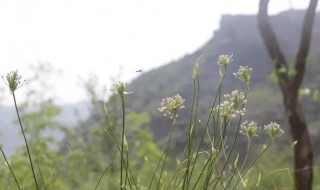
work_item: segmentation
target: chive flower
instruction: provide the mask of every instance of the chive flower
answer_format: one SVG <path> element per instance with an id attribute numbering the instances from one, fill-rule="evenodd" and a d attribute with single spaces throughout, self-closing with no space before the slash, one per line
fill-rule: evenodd
<path id="1" fill-rule="evenodd" d="M 162 99 L 161 103 L 161 107 L 157 109 L 161 112 L 165 112 L 164 115 L 164 116 L 168 116 L 167 115 L 172 119 L 179 117 L 177 113 L 184 108 L 185 108 L 184 103 L 185 99 L 184 99 L 178 94 L 172 97 L 169 97 Z"/>
<path id="2" fill-rule="evenodd" d="M 272 122 L 269 124 L 264 126 L 264 130 L 269 134 L 271 138 L 275 138 L 274 137 L 282 135 L 284 132 L 280 127 L 280 125 L 274 122 Z"/>
<path id="3" fill-rule="evenodd" d="M 259 136 L 257 134 L 258 127 L 256 122 L 252 121 L 250 123 L 247 121 L 243 122 L 240 126 L 241 128 L 240 133 L 241 133 L 248 136 L 250 138 L 255 136 Z"/>
<path id="4" fill-rule="evenodd" d="M 13 92 L 14 94 L 14 90 L 15 91 L 19 88 L 27 84 L 27 81 L 25 80 L 21 81 L 21 77 L 18 73 L 18 70 L 14 70 L 16 71 L 11 71 L 11 72 L 7 74 L 5 78 L 2 75 L 2 77 L 4 81 L 7 85 L 9 88 L 12 94 Z"/>
<path id="5" fill-rule="evenodd" d="M 252 69 L 252 68 L 247 67 L 249 66 L 240 66 L 238 72 L 234 73 L 233 74 L 239 79 L 245 83 L 246 83 L 247 87 L 249 85 L 251 77 Z"/>

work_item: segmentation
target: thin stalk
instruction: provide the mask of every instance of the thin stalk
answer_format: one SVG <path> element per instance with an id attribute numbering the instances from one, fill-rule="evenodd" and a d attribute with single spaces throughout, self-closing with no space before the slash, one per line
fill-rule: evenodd
<path id="1" fill-rule="evenodd" d="M 233 151 L 238 138 L 240 127 L 242 119 L 242 118 L 241 114 L 240 116 L 237 129 L 236 132 L 236 133 L 231 149 L 227 159 L 225 163 L 221 172 L 221 175 L 226 166 L 231 156 Z M 244 100 L 246 99 L 249 89 L 248 85 L 245 93 Z M 232 179 L 234 175 L 232 175 L 231 178 L 228 183 L 226 187 L 228 186 Z M 243 103 L 242 108 L 244 108 L 244 104 Z M 215 188 L 216 186 L 218 184 L 215 184 Z M 217 178 L 220 178 L 220 174 L 219 177 Z"/>
<path id="2" fill-rule="evenodd" d="M 244 166 L 247 160 L 250 148 L 251 144 L 251 140 L 249 136 L 247 136 L 248 140 L 247 152 L 246 153 L 245 158 L 242 165 L 240 169 L 240 172 L 242 172 Z"/>
<path id="3" fill-rule="evenodd" d="M 243 173 L 242 175 L 240 172 L 240 178 L 245 176 L 245 175 L 256 161 L 257 161 L 258 157 L 259 159 L 261 155 L 269 148 L 273 141 L 273 139 L 271 139 L 271 140 L 267 146 L 262 150 L 250 164 Z M 241 181 L 238 179 L 233 189 L 234 190 L 239 182 Z"/>
<path id="4" fill-rule="evenodd" d="M 114 131 L 110 125 L 109 120 L 109 119 L 107 116 L 106 119 L 108 121 L 106 121 L 109 128 L 111 132 L 110 133 L 107 131 L 106 131 L 112 138 L 112 139 L 116 145 L 116 146 L 118 150 L 120 154 L 121 152 L 120 146 L 119 142 L 118 142 L 116 137 Z M 137 189 L 138 189 L 135 179 L 132 173 L 130 168 L 128 168 L 128 169 L 130 176 L 131 177 L 136 188 Z M 123 162 L 125 170 L 127 167 L 125 163 L 124 164 L 124 160 Z M 130 179 L 129 181 L 129 186 L 130 184 Z"/>
<path id="5" fill-rule="evenodd" d="M 188 160 L 184 160 L 185 161 L 180 162 L 177 167 L 177 168 L 174 173 L 168 184 L 166 189 L 170 189 L 169 188 L 173 180 L 175 180 L 174 183 L 175 185 L 176 183 L 178 174 L 179 174 L 181 167 L 182 169 L 182 164 Z M 185 147 L 183 152 L 181 156 L 181 160 L 180 158 L 181 161 L 182 159 L 185 155 L 187 148 L 188 147 Z"/>
<path id="6" fill-rule="evenodd" d="M 169 189 L 170 186 L 174 179 L 175 181 L 176 182 L 179 171 L 180 173 L 181 165 L 183 164 L 180 163 L 178 167 L 174 173 L 167 186 L 166 189 Z"/>
<path id="7" fill-rule="evenodd" d="M 39 190 L 39 188 L 35 173 L 33 164 L 32 160 L 31 155 L 28 144 L 24 130 L 22 124 L 19 113 L 16 101 L 16 99 L 14 91 L 13 90 L 12 94 L 14 101 L 16 111 L 18 119 L 20 126 L 24 139 L 27 150 L 28 155 L 31 168 L 33 176 L 37 189 L 38 190 Z"/>
<path id="8" fill-rule="evenodd" d="M 125 127 L 125 106 L 124 97 L 125 96 L 121 95 L 122 111 L 122 132 L 121 137 L 122 135 L 121 142 L 121 155 L 120 172 L 120 189 L 122 189 L 123 181 L 123 166 L 124 158 L 123 154 L 124 148 L 124 143 Z"/>
<path id="9" fill-rule="evenodd" d="M 200 174 L 197 179 L 195 184 L 192 189 L 195 189 L 202 175 L 203 173 L 204 175 L 204 171 L 209 163 L 210 163 L 211 166 L 212 160 L 211 162 L 212 156 L 211 154 L 208 160 L 205 164 L 200 173 Z M 214 139 L 213 143 L 217 145 L 213 146 L 216 148 L 221 139 L 221 135 L 219 135 L 219 138 L 217 142 L 215 142 L 216 136 Z M 221 127 L 215 132 L 221 134 Z M 210 145 L 211 144 L 212 146 L 212 142 L 210 143 L 209 143 L 203 148 L 206 149 L 207 149 L 208 145 Z M 214 127 L 216 124 L 214 121 Z M 208 137 L 210 141 L 210 137 L 208 135 Z M 224 153 L 225 150 L 224 149 L 222 153 Z M 214 117 L 213 115 L 213 119 L 215 120 Z M 214 128 L 215 130 L 215 127 Z M 208 176 L 208 173 L 207 174 Z"/>
<path id="10" fill-rule="evenodd" d="M 165 151 L 163 163 L 160 174 L 157 186 L 157 189 L 159 189 L 161 179 L 165 165 L 166 164 L 166 160 L 168 152 L 169 147 L 171 140 L 172 133 L 176 125 L 176 117 L 174 114 L 173 119 L 173 121 L 171 130 L 168 141 L 167 142 Z"/>
<path id="11" fill-rule="evenodd" d="M 198 74 L 197 77 L 197 87 L 196 108 L 194 120 L 194 128 L 193 132 L 195 133 L 197 120 L 198 114 L 199 103 L 200 91 L 200 80 Z M 192 172 L 191 175 L 189 177 L 187 185 L 187 190 L 189 186 L 189 184 L 192 176 Z M 194 142 L 198 141 L 197 140 L 197 136 L 193 136 L 195 137 Z M 192 168 L 193 169 L 195 165 L 195 163 L 194 161 Z M 197 153 L 198 155 L 198 152 Z"/>
<path id="12" fill-rule="evenodd" d="M 199 152 L 204 139 L 206 133 L 206 129 L 208 128 L 211 117 L 213 114 L 213 109 L 216 103 L 218 96 L 221 96 L 222 83 L 223 83 L 226 73 L 226 69 L 225 71 L 220 82 L 219 83 L 218 91 L 217 92 L 212 105 L 211 108 L 208 118 L 207 122 L 206 123 L 204 131 L 201 137 L 201 139 L 198 147 L 197 152 Z M 194 163 L 195 165 L 198 158 L 199 155 L 197 153 L 194 160 Z M 194 169 L 192 167 L 192 170 L 191 170 L 189 178 L 191 179 Z"/>
<path id="13" fill-rule="evenodd" d="M 200 173 L 200 174 L 197 179 L 195 184 L 194 185 L 192 189 L 196 189 L 196 187 L 199 182 L 201 177 L 204 172 L 204 171 L 206 168 L 208 164 L 212 162 L 211 159 L 212 159 L 212 155 L 209 156 L 211 157 L 209 157 L 207 162 L 205 164 L 201 172 Z M 223 153 L 222 151 L 221 155 Z M 223 151 L 225 151 L 224 149 Z"/>
<path id="14" fill-rule="evenodd" d="M 11 167 L 11 165 L 10 165 L 4 152 L 1 145 L 0 144 L 0 149 L 3 156 L 7 165 L 8 165 L 10 171 L 13 176 L 15 181 L 17 185 L 19 190 L 21 190 L 20 186 L 16 177 Z"/>
<path id="15" fill-rule="evenodd" d="M 208 128 L 211 117 L 213 117 L 213 121 L 214 119 L 213 110 L 217 100 L 219 101 L 219 105 L 220 104 L 222 91 L 222 86 L 224 79 L 226 75 L 227 68 L 225 68 L 225 70 L 221 79 L 219 83 L 218 91 L 217 92 L 214 99 L 213 103 L 211 107 L 210 113 L 207 120 L 204 131 L 201 138 L 198 148 L 198 151 L 196 152 L 199 152 L 204 139 L 204 137 Z M 198 177 L 194 186 L 193 189 L 196 187 L 203 173 L 209 162 L 209 160 L 208 160 L 203 168 L 201 173 Z M 197 160 L 199 155 L 197 154 L 195 158 L 194 162 L 195 164 Z M 193 172 L 193 168 L 190 175 L 190 179 Z M 218 126 L 218 123 L 216 125 L 213 126 Z M 217 116 L 217 120 L 218 122 L 218 118 Z M 209 159 L 210 159 L 212 155 L 211 155 Z M 218 130 L 221 131 L 221 129 Z M 215 124 L 215 122 L 213 123 Z M 219 113 L 218 114 L 219 116 Z"/>
<path id="16" fill-rule="evenodd" d="M 175 187 L 174 186 L 174 190 L 178 188 L 180 183 L 181 183 L 180 187 L 182 185 L 182 181 L 184 177 L 183 175 L 182 178 L 181 176 Z"/>
<path id="17" fill-rule="evenodd" d="M 188 153 L 187 168 L 185 174 L 184 180 L 183 181 L 183 185 L 182 189 L 185 189 L 185 184 L 187 190 L 191 179 L 191 175 L 189 178 L 189 174 L 190 162 L 192 158 L 192 153 L 193 143 L 192 143 L 196 127 L 198 110 L 199 101 L 200 83 L 199 77 L 198 74 L 196 78 L 197 84 L 196 86 L 195 80 L 193 80 L 193 87 L 194 85 L 192 104 L 190 118 L 189 132 L 188 145 Z M 192 118 L 194 105 L 195 99 L 195 95 L 196 97 L 196 107 L 193 125 L 193 129 L 192 128 Z M 193 130 L 192 132 L 192 134 L 191 135 L 191 130 Z M 197 86 L 197 90 L 196 89 Z M 194 141 L 196 141 L 195 139 Z M 194 165 L 193 166 L 194 168 Z"/>
<path id="18" fill-rule="evenodd" d="M 225 117 L 223 122 L 224 124 L 224 128 L 222 132 L 220 128 L 220 136 L 221 142 L 219 147 L 218 150 L 221 150 L 222 147 L 223 152 L 223 156 L 224 156 L 226 161 L 225 161 L 223 166 L 220 172 L 220 174 L 218 174 L 217 179 L 213 189 L 215 189 L 219 181 L 221 181 L 222 185 L 223 188 L 223 180 L 224 179 L 220 180 L 226 165 L 227 165 L 229 158 L 232 152 L 232 150 L 227 158 L 226 153 L 226 149 L 228 148 L 225 148 L 226 139 L 225 134 L 226 136 L 226 129 L 230 122 L 230 120 L 226 121 L 226 119 Z M 207 186 L 209 186 L 209 180 Z M 219 144 L 215 145 L 218 146 L 218 145 Z M 235 140 L 234 143 L 235 145 Z M 218 169 L 217 172 L 218 173 Z"/>
<path id="19" fill-rule="evenodd" d="M 211 161 L 210 160 L 210 164 L 208 168 L 207 169 L 207 173 L 203 188 L 201 189 L 207 189 L 208 185 L 209 182 L 212 175 L 213 168 L 214 164 L 213 166 L 214 163 Z"/>
<path id="20" fill-rule="evenodd" d="M 44 189 L 46 190 L 46 186 L 43 176 L 40 166 L 38 162 L 37 156 L 35 159 L 40 175 L 43 185 Z"/>
<path id="21" fill-rule="evenodd" d="M 97 189 L 102 179 L 102 178 L 109 169 L 111 167 L 112 163 L 103 171 L 103 172 L 100 177 L 95 187 L 95 190 Z"/>
<path id="22" fill-rule="evenodd" d="M 148 189 L 150 190 L 151 188 L 151 186 L 152 184 L 157 171 L 161 163 L 161 161 L 167 150 L 167 146 L 169 145 L 173 131 L 173 127 L 175 126 L 174 123 L 175 123 L 175 119 L 174 119 L 173 124 L 170 131 L 169 136 L 165 145 L 164 150 L 163 150 L 157 165 L 155 171 L 154 171 L 149 184 Z M 173 117 L 175 118 L 175 116 Z"/>
<path id="23" fill-rule="evenodd" d="M 130 168 L 129 167 L 129 153 L 130 152 L 126 151 L 126 165 L 127 167 L 125 168 Z M 128 178 L 128 174 L 127 169 L 126 169 L 125 180 L 125 187 L 127 184 Z"/>
<path id="24" fill-rule="evenodd" d="M 192 123 L 192 119 L 194 103 L 195 99 L 196 87 L 195 80 L 193 80 L 193 95 L 191 109 L 189 125 L 188 136 L 188 142 L 187 149 L 188 147 L 187 163 L 186 170 L 184 176 L 183 184 L 182 189 L 184 189 L 186 184 L 186 182 L 188 179 L 189 172 L 189 168 L 191 156 L 191 149 L 192 145 L 191 138 Z"/>

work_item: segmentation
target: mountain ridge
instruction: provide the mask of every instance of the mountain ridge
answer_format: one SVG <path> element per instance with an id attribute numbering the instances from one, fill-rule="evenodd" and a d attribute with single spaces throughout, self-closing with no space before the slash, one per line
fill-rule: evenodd
<path id="1" fill-rule="evenodd" d="M 181 126 L 188 117 L 188 109 L 190 105 L 193 88 L 192 81 L 192 72 L 197 58 L 201 56 L 200 67 L 200 74 L 201 86 L 200 97 L 201 113 L 206 113 L 209 109 L 207 105 L 218 85 L 219 79 L 218 72 L 219 66 L 216 64 L 218 56 L 222 54 L 233 54 L 234 62 L 228 66 L 228 75 L 225 82 L 224 93 L 228 93 L 232 90 L 239 88 L 244 88 L 242 83 L 235 79 L 232 73 L 236 72 L 240 65 L 247 65 L 253 68 L 251 87 L 252 94 L 259 97 L 253 97 L 256 104 L 269 97 L 261 97 L 267 95 L 272 96 L 266 102 L 270 101 L 275 107 L 268 105 L 257 106 L 251 104 L 249 99 L 248 110 L 248 119 L 257 117 L 256 112 L 263 113 L 262 109 L 266 108 L 266 112 L 269 116 L 262 115 L 258 122 L 261 123 L 271 119 L 271 115 L 281 124 L 286 125 L 282 103 L 282 98 L 277 85 L 269 81 L 272 70 L 272 62 L 266 50 L 257 27 L 257 20 L 255 15 L 223 15 L 220 22 L 220 28 L 214 32 L 213 37 L 205 44 L 193 53 L 183 56 L 182 58 L 150 71 L 133 80 L 129 85 L 129 91 L 136 92 L 128 98 L 128 105 L 130 109 L 139 112 L 146 111 L 152 116 L 151 128 L 155 135 L 155 139 L 160 139 L 167 134 L 169 128 L 164 126 L 170 126 L 169 122 L 158 112 L 157 108 L 160 104 L 162 98 L 174 95 L 178 93 L 186 99 L 187 107 L 181 114 Z M 304 14 L 304 10 L 290 10 L 274 16 L 270 16 L 270 20 L 275 32 L 283 52 L 289 61 L 293 59 L 298 49 L 299 44 L 302 21 Z M 313 89 L 320 89 L 320 81 L 316 74 L 320 70 L 320 66 L 315 62 L 319 62 L 320 48 L 320 25 L 319 14 L 317 12 L 310 51 L 310 60 L 303 86 L 309 86 Z M 312 104 L 308 99 L 308 105 L 319 106 L 319 102 Z M 269 89 L 262 94 L 257 90 L 264 90 Z M 317 123 L 318 121 L 312 119 L 311 123 Z M 250 112 L 249 108 L 256 110 Z M 308 108 L 305 108 L 308 116 Z M 250 94 L 249 98 L 253 98 Z"/>

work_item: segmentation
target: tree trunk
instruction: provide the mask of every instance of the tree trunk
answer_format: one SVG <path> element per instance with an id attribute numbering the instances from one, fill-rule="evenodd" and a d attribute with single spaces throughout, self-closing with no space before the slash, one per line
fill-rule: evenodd
<path id="1" fill-rule="evenodd" d="M 290 108 L 289 123 L 290 124 L 293 136 L 293 141 L 298 141 L 294 148 L 295 178 L 295 186 L 297 190 L 311 190 L 312 188 L 313 173 L 312 169 L 313 163 L 313 153 L 312 149 L 306 121 L 300 105 L 298 104 L 294 107 Z"/>
<path id="2" fill-rule="evenodd" d="M 295 186 L 297 190 L 311 190 L 312 186 L 313 172 L 312 173 L 313 161 L 313 154 L 307 124 L 301 107 L 298 100 L 298 92 L 302 82 L 305 71 L 306 59 L 309 51 L 311 35 L 312 31 L 316 8 L 318 0 L 311 0 L 305 16 L 301 36 L 299 50 L 296 57 L 295 66 L 296 74 L 293 76 L 289 76 L 288 73 L 289 68 L 284 56 L 280 49 L 278 42 L 269 22 L 267 13 L 269 0 L 260 0 L 258 16 L 258 26 L 265 45 L 271 58 L 275 64 L 275 70 L 279 80 L 279 84 L 283 97 L 284 104 L 293 136 L 293 141 L 298 141 L 294 148 L 295 174 Z M 285 70 L 288 72 L 280 72 L 280 68 Z"/>

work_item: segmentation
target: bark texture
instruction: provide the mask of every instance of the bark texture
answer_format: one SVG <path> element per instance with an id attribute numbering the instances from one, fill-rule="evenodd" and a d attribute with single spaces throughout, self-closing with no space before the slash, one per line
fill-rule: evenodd
<path id="1" fill-rule="evenodd" d="M 312 186 L 313 174 L 312 170 L 313 164 L 313 154 L 307 124 L 300 104 L 298 98 L 298 92 L 304 77 L 307 57 L 309 51 L 316 9 L 318 0 L 310 0 L 303 22 L 299 49 L 296 55 L 295 63 L 294 67 L 295 71 L 295 75 L 289 75 L 289 70 L 287 62 L 278 44 L 278 41 L 273 31 L 269 21 L 268 13 L 268 8 L 269 0 L 260 0 L 258 16 L 258 26 L 265 45 L 271 58 L 272 58 L 278 78 L 279 84 L 283 97 L 283 101 L 293 136 L 293 141 L 298 141 L 294 149 L 295 173 L 295 185 L 297 190 L 311 190 Z"/>

